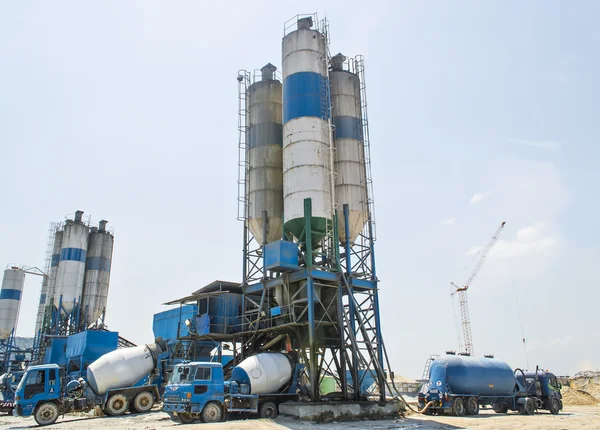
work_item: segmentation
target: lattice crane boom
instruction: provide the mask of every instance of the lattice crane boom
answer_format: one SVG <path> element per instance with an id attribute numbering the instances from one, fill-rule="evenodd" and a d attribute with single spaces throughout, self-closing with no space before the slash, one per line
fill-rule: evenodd
<path id="1" fill-rule="evenodd" d="M 468 306 L 467 291 L 473 281 L 480 271 L 490 251 L 496 243 L 501 232 L 505 225 L 505 222 L 502 222 L 487 245 L 484 249 L 481 256 L 477 262 L 473 271 L 465 283 L 460 287 L 453 282 L 450 283 L 455 287 L 455 291 L 451 294 L 453 295 L 458 292 L 461 317 L 461 323 L 465 348 L 466 352 L 470 355 L 474 355 L 474 350 L 473 346 L 470 320 Z"/>

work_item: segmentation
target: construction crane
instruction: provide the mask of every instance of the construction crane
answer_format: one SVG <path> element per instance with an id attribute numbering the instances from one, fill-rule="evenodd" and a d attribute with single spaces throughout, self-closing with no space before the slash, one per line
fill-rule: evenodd
<path id="1" fill-rule="evenodd" d="M 502 222 L 487 245 L 484 249 L 473 271 L 463 286 L 460 287 L 453 282 L 450 284 L 456 288 L 451 295 L 458 293 L 461 317 L 461 323 L 463 334 L 465 350 L 468 355 L 474 355 L 470 320 L 468 307 L 467 294 L 468 289 L 481 269 L 490 251 L 497 241 L 500 234 L 506 223 Z"/>

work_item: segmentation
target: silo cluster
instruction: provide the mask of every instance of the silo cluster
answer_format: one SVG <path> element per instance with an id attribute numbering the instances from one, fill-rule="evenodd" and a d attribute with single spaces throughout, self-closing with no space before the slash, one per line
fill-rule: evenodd
<path id="1" fill-rule="evenodd" d="M 311 226 L 313 241 L 318 242 L 326 233 L 326 224 L 332 220 L 335 208 L 341 209 L 346 203 L 349 207 L 349 237 L 351 242 L 355 241 L 368 219 L 367 196 L 361 94 L 361 83 L 358 75 L 347 67 L 346 57 L 340 54 L 330 59 L 326 33 L 316 28 L 311 16 L 297 19 L 293 30 L 284 34 L 282 45 L 282 84 L 275 76 L 275 67 L 269 64 L 262 69 L 262 80 L 251 84 L 246 93 L 246 129 L 248 134 L 246 151 L 247 179 L 248 228 L 259 244 L 264 242 L 263 213 L 267 212 L 268 218 L 266 240 L 270 242 L 279 239 L 282 234 L 281 226 L 299 240 L 305 228 L 304 199 L 312 198 L 312 221 Z M 344 222 L 340 217 L 338 224 L 340 242 L 344 243 L 346 238 Z"/>
<path id="2" fill-rule="evenodd" d="M 36 333 L 42 328 L 44 313 L 51 309 L 57 312 L 60 318 L 74 314 L 74 310 L 78 310 L 79 322 L 87 324 L 93 323 L 104 314 L 107 302 L 114 237 L 106 228 L 107 221 L 101 220 L 98 227 L 91 227 L 82 220 L 83 211 L 76 211 L 74 219 L 66 219 L 63 227 L 55 232 L 51 261 L 47 281 L 47 285 L 43 285 L 40 300 L 40 309 L 36 326 Z"/>

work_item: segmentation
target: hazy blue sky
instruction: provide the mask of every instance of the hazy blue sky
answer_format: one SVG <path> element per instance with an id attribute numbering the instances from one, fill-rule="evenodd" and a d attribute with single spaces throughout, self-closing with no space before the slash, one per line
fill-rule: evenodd
<path id="1" fill-rule="evenodd" d="M 105 218 L 116 231 L 107 324 L 137 343 L 152 341 L 152 318 L 165 301 L 181 297 L 215 279 L 241 280 L 241 225 L 237 220 L 237 69 L 256 69 L 270 62 L 280 67 L 283 23 L 295 14 L 317 12 L 330 20 L 332 53 L 365 54 L 377 221 L 377 259 L 381 288 L 383 331 L 396 373 L 419 378 L 427 355 L 458 347 L 449 281 L 463 282 L 468 276 L 474 248 L 485 245 L 501 221 L 508 222 L 499 243 L 468 294 L 476 353 L 492 353 L 516 367 L 526 367 L 521 331 L 527 337 L 529 361 L 563 374 L 600 366 L 599 198 L 600 124 L 600 60 L 600 3 L 593 1 L 378 1 L 226 2 L 174 1 L 35 2 L 20 0 L 0 4 L 0 180 L 2 184 L 0 219 L 0 264 L 43 265 L 48 225 L 82 208 L 95 221 Z M 41 279 L 28 276 L 18 333 L 32 336 Z"/>

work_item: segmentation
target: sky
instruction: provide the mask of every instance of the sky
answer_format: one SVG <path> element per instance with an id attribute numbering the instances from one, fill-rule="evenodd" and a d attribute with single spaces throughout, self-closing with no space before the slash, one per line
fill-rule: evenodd
<path id="1" fill-rule="evenodd" d="M 283 23 L 297 14 L 316 12 L 330 20 L 331 52 L 365 56 L 377 233 L 376 252 L 380 290 L 382 330 L 395 373 L 419 379 L 427 356 L 458 349 L 456 299 L 451 298 L 451 282 L 466 281 L 482 248 L 503 221 L 507 222 L 494 249 L 468 292 L 475 354 L 491 353 L 515 367 L 541 366 L 562 375 L 600 367 L 600 286 L 596 265 L 600 256 L 599 198 L 600 118 L 600 31 L 597 25 L 600 3 L 592 1 L 290 1 L 286 2 L 106 1 L 21 1 L 0 3 L 0 181 L 2 188 L 0 219 L 0 264 L 43 266 L 49 223 L 70 217 L 79 208 L 95 223 L 106 218 L 116 234 L 106 324 L 135 343 L 152 342 L 152 314 L 168 309 L 161 303 L 184 296 L 214 280 L 241 281 L 242 224 L 237 221 L 237 70 L 259 68 L 270 62 L 280 68 Z M 27 276 L 17 334 L 33 336 L 41 278 Z"/>

